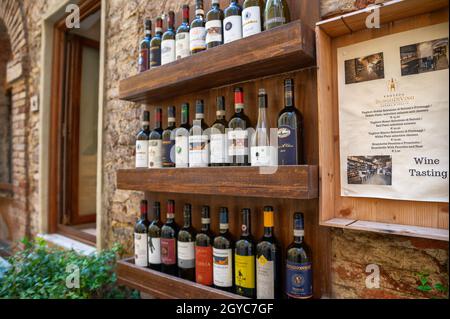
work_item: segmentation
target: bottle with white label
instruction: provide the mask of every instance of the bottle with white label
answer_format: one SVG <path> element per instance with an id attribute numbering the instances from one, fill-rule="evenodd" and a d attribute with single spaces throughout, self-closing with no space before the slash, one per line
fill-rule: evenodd
<path id="1" fill-rule="evenodd" d="M 148 149 L 150 130 L 149 122 L 150 118 L 150 114 L 148 111 L 144 111 L 143 116 L 142 126 L 142 130 L 138 134 L 136 138 L 136 161 L 135 168 L 148 168 Z"/>
<path id="2" fill-rule="evenodd" d="M 208 50 L 212 48 L 223 44 L 223 24 L 224 14 L 220 7 L 220 0 L 212 0 L 212 5 L 210 10 L 206 16 L 206 45 Z"/>
<path id="3" fill-rule="evenodd" d="M 155 115 L 155 128 L 150 134 L 149 139 L 148 164 L 148 168 L 154 169 L 158 168 L 162 168 L 162 136 L 163 132 L 162 125 L 162 108 L 157 108 Z"/>
<path id="4" fill-rule="evenodd" d="M 271 159 L 277 151 L 277 149 L 273 150 L 270 144 L 269 133 L 269 129 L 267 119 L 267 95 L 265 89 L 260 89 L 258 98 L 259 102 L 259 111 L 258 122 L 256 127 L 255 132 L 252 137 L 251 146 L 251 165 L 257 167 L 266 166 L 270 166 L 276 162 Z"/>
<path id="5" fill-rule="evenodd" d="M 192 21 L 190 31 L 190 49 L 191 55 L 201 52 L 206 50 L 206 29 L 205 27 L 206 23 L 204 15 L 205 15 L 203 4 L 203 0 L 197 0 L 196 3 L 196 13 L 195 11 L 196 16 L 194 20 Z"/>
<path id="6" fill-rule="evenodd" d="M 264 3 L 260 0 L 245 0 L 243 5 L 242 20 L 242 26 L 243 38 L 245 38 L 259 33 L 263 31 L 263 26 L 262 22 L 263 12 Z"/>
<path id="7" fill-rule="evenodd" d="M 210 132 L 210 166 L 225 166 L 229 165 L 229 160 L 228 151 L 226 130 L 228 127 L 228 122 L 226 121 L 225 98 L 221 96 L 217 98 L 217 107 L 216 120 L 211 127 Z"/>
<path id="8" fill-rule="evenodd" d="M 190 38 L 189 31 L 190 33 L 189 16 L 189 5 L 183 5 L 183 19 L 182 24 L 178 27 L 176 35 L 176 60 L 181 59 L 190 56 Z"/>
<path id="9" fill-rule="evenodd" d="M 175 135 L 175 156 L 176 168 L 185 168 L 189 167 L 189 135 L 191 127 L 189 123 L 189 105 L 190 104 L 186 103 L 182 105 L 181 112 L 181 124 L 179 128 L 177 128 Z"/>
<path id="10" fill-rule="evenodd" d="M 234 292 L 233 275 L 233 250 L 234 242 L 229 231 L 228 209 L 223 206 L 220 210 L 220 226 L 219 224 L 220 234 L 213 240 L 213 280 L 215 288 L 230 292 Z"/>
<path id="11" fill-rule="evenodd" d="M 161 64 L 164 65 L 172 62 L 176 60 L 176 53 L 175 42 L 176 36 L 174 27 L 175 21 L 175 13 L 171 10 L 168 15 L 168 27 L 166 31 L 162 36 L 161 49 Z"/>
<path id="12" fill-rule="evenodd" d="M 196 103 L 196 114 L 194 122 L 193 120 L 193 125 L 190 131 L 189 142 L 189 167 L 209 167 L 209 128 L 204 120 L 204 104 L 203 100 L 198 100 Z"/>
<path id="13" fill-rule="evenodd" d="M 184 206 L 184 226 L 178 234 L 177 248 L 178 256 L 178 261 L 179 277 L 186 280 L 195 281 L 195 240 L 196 236 L 195 231 L 192 226 L 192 207 L 189 203 Z"/>
<path id="14" fill-rule="evenodd" d="M 224 44 L 229 43 L 238 40 L 242 38 L 242 7 L 239 5 L 238 0 L 231 0 L 229 6 L 224 11 L 224 16 L 225 16 L 223 24 L 224 32 Z"/>
<path id="15" fill-rule="evenodd" d="M 140 205 L 140 209 L 141 215 L 139 219 L 136 223 L 134 229 L 134 241 L 135 265 L 141 267 L 148 267 L 148 247 L 147 243 L 148 229 L 149 224 L 147 216 L 148 210 L 148 203 L 146 200 L 142 200 Z"/>
<path id="16" fill-rule="evenodd" d="M 156 20 L 155 36 L 151 39 L 150 46 L 150 69 L 153 69 L 161 66 L 161 43 L 163 32 L 163 21 L 161 17 L 158 17 Z"/>
<path id="17" fill-rule="evenodd" d="M 148 229 L 148 259 L 150 268 L 157 271 L 161 271 L 161 229 L 163 226 L 161 219 L 160 211 L 161 211 L 159 202 L 154 202 L 154 217 Z"/>
<path id="18" fill-rule="evenodd" d="M 274 209 L 268 206 L 264 208 L 264 235 L 262 239 L 256 247 L 256 275 L 257 299 L 276 299 L 279 297 L 280 289 L 279 270 L 280 264 L 280 251 L 273 234 L 274 224 Z"/>

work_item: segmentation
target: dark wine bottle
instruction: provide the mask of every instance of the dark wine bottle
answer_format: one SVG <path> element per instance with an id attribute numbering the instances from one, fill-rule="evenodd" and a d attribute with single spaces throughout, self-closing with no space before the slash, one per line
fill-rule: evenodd
<path id="1" fill-rule="evenodd" d="M 155 68 L 161 66 L 161 45 L 163 30 L 163 21 L 161 17 L 158 17 L 156 21 L 155 35 L 152 39 L 150 43 L 150 69 Z"/>
<path id="2" fill-rule="evenodd" d="M 190 56 L 190 38 L 189 34 L 190 30 L 189 19 L 189 5 L 183 5 L 183 19 L 182 24 L 178 27 L 176 35 L 176 60 L 181 59 Z"/>
<path id="3" fill-rule="evenodd" d="M 148 267 L 148 253 L 147 240 L 148 228 L 149 224 L 147 215 L 148 213 L 148 203 L 146 200 L 142 200 L 140 205 L 140 209 L 141 215 L 139 219 L 136 223 L 134 229 L 134 238 L 135 260 L 135 265 L 141 267 Z"/>
<path id="4" fill-rule="evenodd" d="M 211 127 L 210 134 L 210 166 L 225 166 L 229 165 L 230 160 L 228 154 L 227 139 L 226 130 L 228 127 L 228 122 L 226 121 L 225 98 L 221 96 L 217 98 L 217 105 L 216 120 Z"/>
<path id="5" fill-rule="evenodd" d="M 177 261 L 177 239 L 179 228 L 175 221 L 175 203 L 173 200 L 169 200 L 167 210 L 167 219 L 164 225 L 161 230 L 161 271 L 169 275 L 178 276 Z"/>
<path id="6" fill-rule="evenodd" d="M 189 135 L 191 127 L 189 123 L 189 105 L 190 104 L 186 103 L 182 105 L 181 114 L 181 123 L 180 127 L 176 129 L 175 136 L 175 162 L 177 168 L 187 168 L 189 165 Z"/>
<path id="7" fill-rule="evenodd" d="M 147 18 L 144 22 L 144 28 L 145 36 L 143 40 L 141 41 L 140 46 L 139 54 L 138 67 L 138 71 L 140 72 L 144 72 L 150 69 L 150 44 L 151 40 L 152 22 L 151 20 Z"/>
<path id="8" fill-rule="evenodd" d="M 230 0 L 230 5 L 224 11 L 224 19 L 223 23 L 224 29 L 224 44 L 229 43 L 238 40 L 242 38 L 242 8 L 239 4 L 238 0 Z"/>
<path id="9" fill-rule="evenodd" d="M 210 10 L 206 16 L 206 42 L 207 50 L 217 46 L 223 44 L 223 24 L 224 14 L 220 7 L 220 0 L 212 0 L 212 5 Z"/>
<path id="10" fill-rule="evenodd" d="M 186 280 L 195 281 L 195 231 L 192 226 L 192 208 L 190 204 L 186 204 L 184 208 L 184 226 L 178 234 L 178 241 L 177 245 L 178 257 L 178 263 L 179 277 Z"/>
<path id="11" fill-rule="evenodd" d="M 313 294 L 312 257 L 310 248 L 304 241 L 304 217 L 302 213 L 294 213 L 294 242 L 288 247 L 286 255 L 287 256 L 286 271 L 286 293 L 288 298 L 301 299 L 307 299 L 312 298 Z"/>
<path id="12" fill-rule="evenodd" d="M 209 167 L 209 128 L 205 122 L 204 105 L 203 100 L 196 100 L 196 118 L 193 122 L 193 125 L 190 131 L 189 142 L 189 167 Z"/>
<path id="13" fill-rule="evenodd" d="M 255 245 L 251 233 L 251 226 L 250 209 L 244 209 L 242 212 L 242 223 L 240 240 L 236 241 L 235 256 L 235 276 L 236 294 L 250 298 L 255 298 L 256 294 L 255 265 Z"/>
<path id="14" fill-rule="evenodd" d="M 278 120 L 278 162 L 280 166 L 287 165 L 300 165 L 304 163 L 303 152 L 303 119 L 301 113 L 296 108 L 294 102 L 294 82 L 291 78 L 284 81 L 285 91 L 285 107 L 279 115 Z"/>
<path id="15" fill-rule="evenodd" d="M 204 8 L 203 5 L 203 0 L 196 0 L 196 10 L 195 14 L 196 16 L 194 20 L 192 21 L 190 31 L 190 49 L 191 55 L 198 53 L 202 51 L 206 50 L 206 30 L 205 25 L 206 25 Z"/>
<path id="16" fill-rule="evenodd" d="M 176 119 L 176 111 L 175 106 L 170 106 L 172 107 L 168 107 L 168 127 L 164 131 L 162 135 L 162 146 L 163 150 L 162 157 L 162 164 L 164 168 L 171 168 L 175 167 L 175 141 Z"/>
<path id="17" fill-rule="evenodd" d="M 274 227 L 274 215 L 273 208 L 268 206 L 264 210 L 264 235 L 262 239 L 258 244 L 256 248 L 256 275 L 257 299 L 275 299 L 279 298 L 280 284 L 279 276 L 280 266 L 280 251 L 273 233 Z"/>
<path id="18" fill-rule="evenodd" d="M 148 150 L 150 130 L 149 122 L 150 120 L 150 114 L 148 111 L 144 111 L 143 116 L 142 126 L 142 130 L 140 131 L 136 137 L 136 165 L 135 163 L 136 168 L 148 168 Z"/>
<path id="19" fill-rule="evenodd" d="M 210 229 L 211 220 L 210 219 L 210 211 L 208 206 L 204 206 L 202 209 L 202 225 L 201 232 L 196 235 L 195 246 L 195 260 L 196 278 L 196 282 L 208 286 L 213 286 L 213 246 L 212 248 L 213 240 L 213 236 Z"/>
<path id="20" fill-rule="evenodd" d="M 168 27 L 166 31 L 162 36 L 161 49 L 161 65 L 165 65 L 172 62 L 176 61 L 176 55 L 175 40 L 176 36 L 175 29 L 174 24 L 175 26 L 175 13 L 171 10 L 168 15 Z"/>
<path id="21" fill-rule="evenodd" d="M 148 163 L 148 167 L 152 169 L 162 168 L 162 135 L 163 131 L 162 126 L 162 108 L 157 108 L 155 115 L 155 129 L 151 132 L 149 136 Z"/>
<path id="22" fill-rule="evenodd" d="M 228 209 L 223 207 L 224 208 L 220 208 L 220 226 L 219 224 L 220 234 L 214 238 L 213 245 L 213 279 L 215 288 L 230 292 L 234 292 L 233 285 L 233 256 L 234 242 L 229 231 Z"/>
<path id="23" fill-rule="evenodd" d="M 154 215 L 153 220 L 148 229 L 148 241 L 149 263 L 149 267 L 154 270 L 161 271 L 161 230 L 163 226 L 160 213 L 161 209 L 159 202 L 154 202 Z"/>
<path id="24" fill-rule="evenodd" d="M 229 122 L 228 139 L 229 154 L 232 166 L 250 166 L 250 157 L 249 152 L 250 142 L 248 128 L 251 128 L 250 120 L 244 112 L 245 105 L 244 104 L 244 96 L 242 88 L 235 88 L 235 113 Z"/>

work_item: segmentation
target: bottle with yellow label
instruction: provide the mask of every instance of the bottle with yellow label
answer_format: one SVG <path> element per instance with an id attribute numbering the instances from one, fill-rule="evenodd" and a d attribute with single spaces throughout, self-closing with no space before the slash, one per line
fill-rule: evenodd
<path id="1" fill-rule="evenodd" d="M 280 266 L 280 251 L 275 238 L 273 230 L 274 228 L 274 212 L 273 207 L 268 206 L 264 208 L 264 235 L 262 239 L 256 247 L 256 271 L 257 293 L 257 299 L 277 299 L 279 296 L 280 287 L 279 285 L 280 281 L 278 277 Z"/>
<path id="2" fill-rule="evenodd" d="M 255 265 L 255 245 L 251 236 L 250 209 L 243 209 L 242 214 L 242 223 L 241 236 L 235 247 L 235 278 L 236 294 L 250 298 L 255 298 L 256 294 Z"/>

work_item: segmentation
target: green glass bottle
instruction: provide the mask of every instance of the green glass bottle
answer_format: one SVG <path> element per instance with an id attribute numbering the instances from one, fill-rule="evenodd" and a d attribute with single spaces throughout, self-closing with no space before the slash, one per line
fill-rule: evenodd
<path id="1" fill-rule="evenodd" d="M 267 0 L 266 4 L 264 16 L 264 22 L 265 30 L 269 30 L 274 28 L 285 24 L 290 22 L 290 12 L 289 7 L 286 0 Z"/>

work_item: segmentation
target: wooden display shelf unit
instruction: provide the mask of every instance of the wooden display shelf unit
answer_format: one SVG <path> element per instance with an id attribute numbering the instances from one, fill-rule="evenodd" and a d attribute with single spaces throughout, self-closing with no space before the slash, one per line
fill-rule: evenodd
<path id="1" fill-rule="evenodd" d="M 118 283 L 135 289 L 161 299 L 248 299 L 238 295 L 230 293 L 195 283 L 172 276 L 146 268 L 139 267 L 134 264 L 134 259 L 127 259 L 118 262 L 117 271 Z"/>
<path id="2" fill-rule="evenodd" d="M 214 88 L 294 70 L 315 65 L 314 31 L 299 19 L 283 26 L 243 39 L 217 47 L 154 69 L 144 72 L 121 81 L 119 87 L 119 95 L 120 99 L 134 102 L 151 104 L 177 96 Z"/>
<path id="3" fill-rule="evenodd" d="M 313 165 L 306 166 L 283 166 L 276 168 L 268 174 L 263 174 L 259 168 L 251 167 L 186 168 L 162 169 L 141 169 L 121 170 L 117 171 L 117 189 L 148 192 L 165 193 L 215 195 L 246 197 L 255 197 L 289 199 L 313 199 L 318 198 L 318 167 Z"/>
<path id="4" fill-rule="evenodd" d="M 393 0 L 378 6 L 380 11 L 381 29 L 367 29 L 365 21 L 375 7 L 369 8 L 317 23 L 316 32 L 318 75 L 318 114 L 319 120 L 320 204 L 319 212 L 320 224 L 326 226 L 391 234 L 432 239 L 444 241 L 449 241 L 449 228 L 448 203 L 407 201 L 365 198 L 344 197 L 340 195 L 340 161 L 338 97 L 337 49 L 342 47 L 380 37 L 440 23 L 448 22 L 448 0 Z"/>

